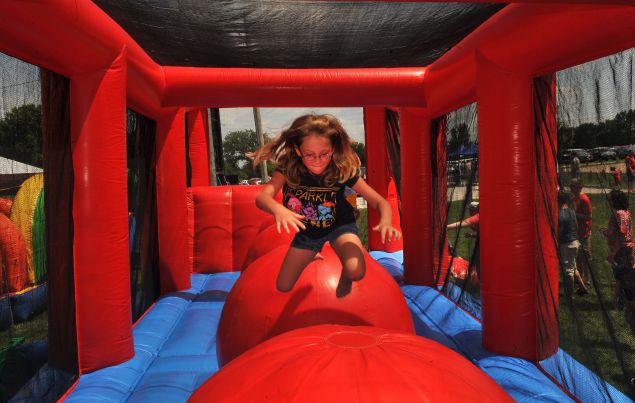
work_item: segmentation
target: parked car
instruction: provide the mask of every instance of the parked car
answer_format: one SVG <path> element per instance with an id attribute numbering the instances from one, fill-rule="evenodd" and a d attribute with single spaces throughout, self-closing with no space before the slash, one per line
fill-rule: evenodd
<path id="1" fill-rule="evenodd" d="M 600 159 L 604 161 L 613 160 L 617 159 L 617 154 L 615 150 L 611 148 L 608 148 L 600 153 Z"/>
<path id="2" fill-rule="evenodd" d="M 560 155 L 559 162 L 562 163 L 569 163 L 574 154 L 578 156 L 580 162 L 588 162 L 592 160 L 592 156 L 587 150 L 581 149 L 568 149 L 562 151 Z"/>
<path id="3" fill-rule="evenodd" d="M 582 149 L 577 152 L 579 158 L 581 162 L 588 162 L 592 161 L 592 156 L 590 152 L 586 150 Z"/>
<path id="4" fill-rule="evenodd" d="M 249 184 L 248 180 L 241 180 L 239 184 L 240 185 L 249 185 Z"/>
<path id="5" fill-rule="evenodd" d="M 609 150 L 609 147 L 596 147 L 592 149 L 591 148 L 592 160 L 595 161 L 600 161 L 604 158 L 602 158 L 602 153 L 603 153 L 608 150 Z"/>
<path id="6" fill-rule="evenodd" d="M 562 150 L 558 159 L 559 163 L 563 164 L 567 164 L 570 162 L 572 155 L 571 151 L 569 150 Z"/>
<path id="7" fill-rule="evenodd" d="M 621 146 L 617 147 L 617 157 L 621 159 L 626 157 L 630 152 L 635 152 L 635 145 L 624 145 L 626 146 Z"/>

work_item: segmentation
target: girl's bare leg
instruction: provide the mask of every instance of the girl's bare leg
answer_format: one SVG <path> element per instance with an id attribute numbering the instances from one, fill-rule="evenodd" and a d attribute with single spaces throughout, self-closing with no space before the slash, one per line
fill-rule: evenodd
<path id="1" fill-rule="evenodd" d="M 359 281 L 364 277 L 366 269 L 365 264 L 363 251 L 364 247 L 357 235 L 350 233 L 346 233 L 331 242 L 331 245 L 338 256 L 342 264 L 342 275 L 336 291 L 336 295 L 341 298 L 349 293 L 352 287 L 352 281 Z"/>
<path id="2" fill-rule="evenodd" d="M 305 268 L 316 256 L 317 252 L 310 250 L 290 247 L 286 255 L 278 274 L 276 285 L 277 289 L 282 292 L 287 292 L 291 290 Z"/>

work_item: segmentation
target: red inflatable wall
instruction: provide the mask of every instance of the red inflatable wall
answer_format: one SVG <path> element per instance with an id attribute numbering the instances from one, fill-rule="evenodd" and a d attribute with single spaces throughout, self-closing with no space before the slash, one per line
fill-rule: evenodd
<path id="1" fill-rule="evenodd" d="M 189 134 L 189 156 L 192 174 L 191 179 L 191 186 L 206 186 L 210 185 L 210 172 L 208 124 L 207 113 L 207 109 L 201 108 L 190 111 L 187 115 L 187 122 Z"/>
<path id="2" fill-rule="evenodd" d="M 158 189 L 161 283 L 164 292 L 189 286 L 187 266 L 184 160 L 182 126 L 164 106 L 254 106 L 298 106 L 298 99 L 310 99 L 324 106 L 387 105 L 425 106 L 431 118 L 472 102 L 477 96 L 491 106 L 479 106 L 489 117 L 480 129 L 494 129 L 482 159 L 489 159 L 489 200 L 500 199 L 492 206 L 482 199 L 482 220 L 502 206 L 521 208 L 534 198 L 535 184 L 526 167 L 533 152 L 527 154 L 525 134 L 531 132 L 531 86 L 525 83 L 534 77 L 635 46 L 635 9 L 628 0 L 610 0 L 615 5 L 575 4 L 586 0 L 557 1 L 564 4 L 510 4 L 428 68 L 402 69 L 317 70 L 213 69 L 161 68 L 116 23 L 92 2 L 69 0 L 33 1 L 7 0 L 0 2 L 0 51 L 72 78 L 74 162 L 76 173 L 75 204 L 78 339 L 82 372 L 125 359 L 131 351 L 130 332 L 123 323 L 129 320 L 129 293 L 123 296 L 127 269 L 127 226 L 125 188 L 125 154 L 120 151 L 126 104 L 158 122 Z M 536 282 L 529 267 L 515 267 L 502 275 L 489 273 L 489 295 L 484 295 L 484 341 L 495 350 L 525 357 L 536 357 L 535 339 L 518 346 L 518 355 L 511 341 L 524 337 L 535 322 L 535 294 Z M 528 213 L 522 212 L 504 246 L 510 248 L 495 258 L 525 264 L 529 245 L 525 234 Z M 508 314 L 524 324 L 515 329 L 508 341 L 499 336 Z M 521 306 L 511 307 L 497 288 L 523 298 Z M 500 81 L 510 84 L 511 92 L 497 82 L 488 65 L 503 73 Z M 497 150 L 507 157 L 509 149 L 519 164 L 506 158 L 496 161 L 491 154 Z M 483 247 L 493 248 L 482 256 L 484 268 L 487 253 L 493 259 L 496 244 L 485 247 L 486 239 L 481 239 Z M 529 280 L 531 288 L 516 289 L 512 284 L 519 280 Z M 88 305 L 95 316 L 93 302 L 101 306 L 97 320 L 88 317 Z M 520 193 L 505 193 L 510 183 L 523 189 Z M 476 53 L 489 60 L 477 68 Z M 112 212 L 107 218 L 96 218 L 104 211 Z M 550 0 L 525 0 L 529 3 L 546 3 Z M 500 100 L 491 99 L 498 91 L 503 95 Z M 111 246 L 105 259 L 103 244 Z M 486 75 L 475 79 L 483 67 Z M 102 323 L 109 323 L 109 329 L 103 332 Z M 490 304 L 501 304 L 498 312 Z M 494 123 L 499 115 L 507 118 Z M 174 124 L 176 134 L 169 134 Z"/>
<path id="3" fill-rule="evenodd" d="M 166 86 L 163 106 L 189 106 L 196 107 L 213 105 L 219 107 L 250 107 L 255 105 L 273 107 L 287 107 L 327 105 L 331 107 L 344 106 L 397 105 L 401 106 L 424 105 L 423 82 L 425 68 L 376 68 L 344 69 L 273 69 L 217 68 L 164 67 Z"/>
<path id="4" fill-rule="evenodd" d="M 185 150 L 185 126 L 183 110 L 175 110 L 166 114 L 157 120 L 156 150 L 157 156 L 156 172 L 158 233 L 159 243 L 159 263 L 161 292 L 164 293 L 190 288 L 190 276 L 188 271 L 187 230 L 186 179 Z"/>
<path id="5" fill-rule="evenodd" d="M 558 298 L 559 264 L 555 242 L 550 241 L 553 237 L 552 228 L 552 223 L 557 221 L 557 164 L 555 151 L 558 147 L 557 140 L 557 123 L 556 84 L 555 75 L 547 75 L 533 80 L 534 86 L 534 97 L 533 101 L 536 143 L 536 169 L 535 194 L 537 237 L 535 254 L 537 259 L 537 286 L 536 293 L 538 306 L 537 310 L 538 322 L 544 324 L 536 329 L 538 339 L 537 344 L 537 359 L 541 360 L 550 356 L 556 352 L 559 344 L 558 337 L 557 309 L 559 305 Z"/>
<path id="6" fill-rule="evenodd" d="M 402 216 L 404 263 L 404 280 L 406 284 L 413 284 L 434 286 L 433 263 L 432 204 L 431 191 L 432 187 L 431 166 L 431 159 L 430 120 L 422 108 L 402 108 L 399 113 L 401 137 L 402 189 Z"/>
<path id="7" fill-rule="evenodd" d="M 496 353 L 524 358 L 533 361 L 537 359 L 536 342 L 536 272 L 535 155 L 533 126 L 532 81 L 527 75 L 510 72 L 494 64 L 484 56 L 478 55 L 478 106 L 480 225 L 481 287 L 483 338 L 484 347 Z"/>
<path id="8" fill-rule="evenodd" d="M 125 53 L 123 53 L 106 69 L 74 76 L 71 82 L 71 138 L 74 175 L 73 207 L 74 229 L 74 260 L 78 359 L 80 374 L 119 363 L 133 357 L 129 263 L 126 137 L 125 81 L 126 73 Z"/>
<path id="9" fill-rule="evenodd" d="M 238 271 L 244 269 L 247 261 L 248 250 L 254 241 L 264 222 L 270 221 L 270 215 L 257 208 L 255 204 L 255 199 L 258 193 L 262 190 L 263 186 L 219 186 L 217 187 L 192 187 L 188 190 L 191 233 L 193 237 L 191 249 L 193 266 L 193 271 L 197 273 L 214 273 L 232 271 Z M 275 198 L 281 203 L 280 192 Z"/>
<path id="10" fill-rule="evenodd" d="M 388 165 L 386 147 L 386 131 L 385 108 L 381 107 L 373 108 L 368 107 L 364 109 L 364 116 L 366 160 L 366 179 L 369 185 L 383 197 L 388 199 L 388 190 L 389 180 Z M 367 216 L 368 222 L 368 245 L 370 250 L 385 250 L 386 245 L 382 244 L 380 236 L 377 232 L 370 230 L 379 223 L 379 216 L 376 210 L 369 207 Z"/>

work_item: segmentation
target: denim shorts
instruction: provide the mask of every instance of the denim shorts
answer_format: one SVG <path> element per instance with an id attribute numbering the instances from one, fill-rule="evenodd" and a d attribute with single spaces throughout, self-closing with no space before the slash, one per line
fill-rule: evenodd
<path id="1" fill-rule="evenodd" d="M 296 234 L 290 246 L 295 248 L 302 249 L 311 250 L 316 252 L 320 252 L 326 242 L 332 242 L 340 236 L 347 233 L 351 233 L 359 236 L 359 232 L 356 223 L 351 223 L 339 226 L 327 234 L 319 238 L 311 238 L 301 232 Z"/>

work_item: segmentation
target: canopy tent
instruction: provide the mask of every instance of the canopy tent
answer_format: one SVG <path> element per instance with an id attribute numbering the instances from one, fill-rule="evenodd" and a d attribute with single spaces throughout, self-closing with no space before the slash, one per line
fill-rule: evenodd
<path id="1" fill-rule="evenodd" d="M 478 146 L 472 143 L 466 146 L 462 144 L 459 147 L 459 148 L 447 154 L 447 158 L 450 160 L 462 159 L 467 158 L 474 158 L 478 156 Z"/>
<path id="2" fill-rule="evenodd" d="M 37 167 L 17 161 L 2 157 L 0 157 L 0 175 L 23 174 L 30 174 L 39 173 L 43 172 L 42 168 Z"/>

